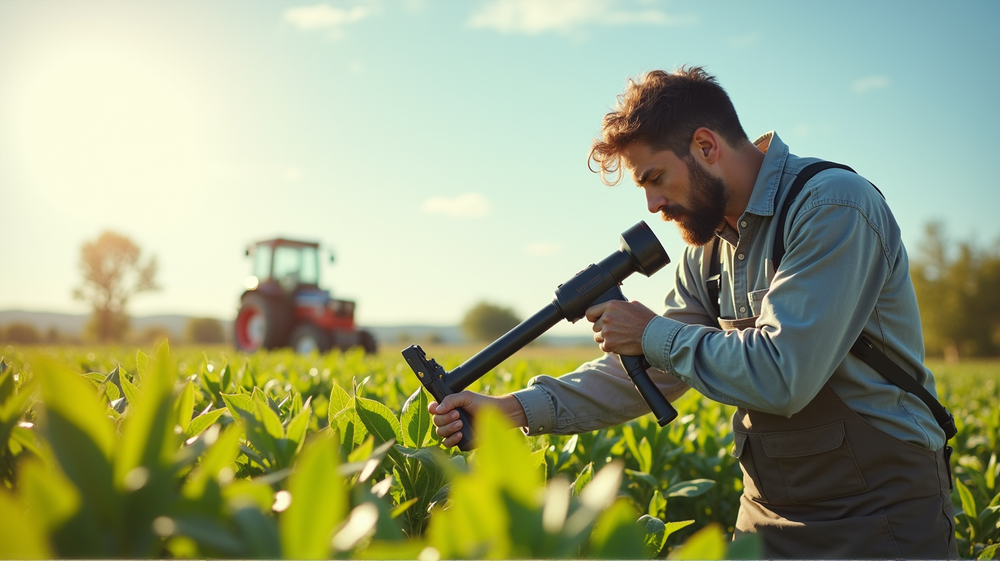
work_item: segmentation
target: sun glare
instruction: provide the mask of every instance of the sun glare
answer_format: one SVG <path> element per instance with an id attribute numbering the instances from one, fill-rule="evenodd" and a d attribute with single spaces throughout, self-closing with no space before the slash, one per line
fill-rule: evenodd
<path id="1" fill-rule="evenodd" d="M 84 29 L 55 41 L 37 41 L 29 45 L 8 69 L 6 94 L 0 97 L 0 115 L 5 123 L 2 144 L 17 154 L 11 160 L 32 183 L 76 190 L 84 189 L 98 196 L 148 183 L 150 176 L 177 176 L 204 165 L 217 127 L 203 76 L 197 76 L 197 58 L 183 58 L 182 53 L 170 52 L 154 42 L 138 40 L 135 34 L 119 37 L 99 34 Z"/>

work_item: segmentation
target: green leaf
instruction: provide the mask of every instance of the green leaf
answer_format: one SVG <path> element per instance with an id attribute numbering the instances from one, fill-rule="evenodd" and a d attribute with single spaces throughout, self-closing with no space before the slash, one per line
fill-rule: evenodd
<path id="1" fill-rule="evenodd" d="M 575 496 L 580 494 L 586 486 L 593 479 L 594 471 L 593 472 L 594 467 L 593 462 L 590 462 L 581 470 L 572 486 L 573 492 Z"/>
<path id="2" fill-rule="evenodd" d="M 337 468 L 338 443 L 326 433 L 320 433 L 306 447 L 298 459 L 294 472 L 289 480 L 288 490 L 291 494 L 291 504 L 279 520 L 279 531 L 281 538 L 283 557 L 291 559 L 324 559 L 330 556 L 332 532 L 344 519 L 348 508 L 348 498 L 341 479 L 333 476 Z"/>
<path id="3" fill-rule="evenodd" d="M 955 486 L 958 491 L 963 509 L 965 515 L 969 521 L 971 526 L 974 530 L 978 530 L 978 512 L 976 508 L 974 497 L 968 488 L 962 483 L 960 479 L 955 478 Z"/>
<path id="4" fill-rule="evenodd" d="M 222 391 L 229 391 L 231 386 L 233 377 L 232 372 L 230 366 L 227 362 L 222 369 L 219 375 L 220 385 Z"/>
<path id="5" fill-rule="evenodd" d="M 233 424 L 223 430 L 202 456 L 199 464 L 186 479 L 182 491 L 183 495 L 191 499 L 197 499 L 201 497 L 209 481 L 218 479 L 223 470 L 230 469 L 240 452 L 239 445 L 243 435 L 243 430 L 239 425 Z"/>
<path id="6" fill-rule="evenodd" d="M 278 469 L 284 466 L 278 465 L 279 458 L 282 457 L 278 448 L 278 438 L 275 438 L 266 428 L 261 420 L 256 416 L 244 416 L 241 422 L 245 428 L 246 434 L 246 438 L 260 454 L 259 458 L 253 456 L 245 450 L 243 450 L 259 464 L 264 468 L 271 470 Z M 267 407 L 262 405 L 261 409 L 267 409 Z"/>
<path id="7" fill-rule="evenodd" d="M 173 454 L 179 444 L 179 435 L 174 432 L 175 409 L 173 401 L 173 388 L 176 375 L 175 366 L 165 354 L 165 348 L 161 345 L 146 372 L 141 393 L 135 392 L 129 395 L 127 377 L 122 376 L 123 387 L 128 398 L 130 407 L 122 429 L 122 441 L 115 458 L 116 480 L 121 488 L 126 488 L 125 478 L 136 467 L 152 468 L 169 465 Z"/>
<path id="8" fill-rule="evenodd" d="M 336 425 L 341 436 L 343 456 L 346 456 L 358 445 L 364 442 L 369 434 L 363 423 L 360 422 L 356 411 L 353 406 L 348 406 L 337 413 L 335 417 Z"/>
<path id="9" fill-rule="evenodd" d="M 246 507 L 237 509 L 233 514 L 232 519 L 239 530 L 243 543 L 247 546 L 249 557 L 267 559 L 279 559 L 281 555 L 281 544 L 279 534 L 273 518 L 266 516 L 258 508 Z"/>
<path id="10" fill-rule="evenodd" d="M 667 559 L 686 560 L 711 560 L 724 559 L 727 551 L 727 538 L 718 524 L 712 523 L 699 530 L 689 538 L 669 555 Z"/>
<path id="11" fill-rule="evenodd" d="M 232 510 L 250 505 L 264 512 L 270 512 L 274 499 L 274 492 L 270 485 L 250 479 L 237 479 L 221 488 L 223 498 Z"/>
<path id="12" fill-rule="evenodd" d="M 985 481 L 987 489 L 991 490 L 995 489 L 997 470 L 997 453 L 993 451 L 985 471 Z"/>
<path id="13" fill-rule="evenodd" d="M 763 539 L 759 534 L 745 533 L 735 539 L 729 544 L 726 558 L 731 560 L 764 559 L 763 548 Z"/>
<path id="14" fill-rule="evenodd" d="M 119 529 L 123 515 L 120 497 L 114 486 L 111 456 L 115 441 L 115 429 L 106 414 L 106 407 L 98 397 L 89 382 L 76 373 L 68 371 L 46 359 L 40 359 L 33 364 L 41 383 L 42 407 L 39 423 L 44 436 L 62 470 L 82 496 L 80 517 L 100 527 Z M 112 554 L 108 544 L 101 541 L 100 536 L 83 534 L 72 554 L 76 557 L 106 557 Z"/>
<path id="15" fill-rule="evenodd" d="M 189 438 L 199 434 L 217 421 L 228 409 L 226 408 L 221 408 L 200 415 L 192 419 L 190 423 L 186 429 L 184 434 L 185 438 Z"/>
<path id="16" fill-rule="evenodd" d="M 601 559 L 613 558 L 620 559 L 640 559 L 646 557 L 646 549 L 644 528 L 636 524 L 636 512 L 627 500 L 622 499 L 614 502 L 609 508 L 600 515 L 591 534 L 589 556 Z"/>
<path id="17" fill-rule="evenodd" d="M 638 444 L 639 462 L 640 471 L 648 473 L 652 472 L 653 455 L 651 446 L 647 438 L 643 437 Z"/>
<path id="18" fill-rule="evenodd" d="M 350 404 L 351 398 L 347 392 L 334 381 L 329 399 L 328 414 L 328 426 L 336 426 L 336 416 Z"/>
<path id="19" fill-rule="evenodd" d="M 186 432 L 194 414 L 195 389 L 192 382 L 188 380 L 175 403 L 174 412 L 174 420 L 177 426 L 180 426 L 182 431 Z"/>
<path id="20" fill-rule="evenodd" d="M 123 374 L 120 378 L 122 388 L 122 392 L 126 399 L 127 404 L 131 405 L 137 402 L 141 393 L 138 387 Z"/>
<path id="21" fill-rule="evenodd" d="M 646 484 L 655 489 L 659 485 L 660 481 L 648 473 L 629 469 L 625 469 L 625 474 L 629 476 L 633 480 L 637 480 L 645 482 Z"/>
<path id="22" fill-rule="evenodd" d="M 37 523 L 32 517 L 30 512 L 26 513 L 24 509 L 6 489 L 0 488 L 0 520 L 4 520 L 0 527 L 0 559 L 52 559 L 56 557 L 50 548 L 41 524 Z"/>
<path id="23" fill-rule="evenodd" d="M 50 532 L 55 530 L 76 513 L 80 506 L 81 498 L 80 493 L 63 473 L 53 466 L 47 466 L 37 459 L 32 458 L 20 464 L 17 487 L 28 508 L 43 528 Z"/>
<path id="24" fill-rule="evenodd" d="M 304 405 L 302 399 L 302 394 L 298 392 L 294 392 L 292 397 L 291 404 L 288 410 L 288 415 L 286 420 L 290 422 L 290 420 L 300 413 Z M 311 397 L 308 399 L 311 400 Z"/>
<path id="25" fill-rule="evenodd" d="M 384 405 L 374 400 L 361 397 L 357 397 L 355 401 L 358 415 L 365 427 L 376 439 L 378 443 L 388 442 L 393 440 L 397 442 L 403 442 L 402 430 L 392 411 Z"/>
<path id="26" fill-rule="evenodd" d="M 227 408 L 234 419 L 239 420 L 246 416 L 253 417 L 256 410 L 256 406 L 250 395 L 246 394 L 222 394 L 221 396 Z"/>
<path id="27" fill-rule="evenodd" d="M 163 517 L 156 519 L 156 525 L 157 533 L 163 537 L 176 536 L 185 536 L 191 538 L 203 549 L 215 553 L 214 557 L 242 557 L 245 553 L 244 543 L 236 537 L 224 526 L 217 521 L 200 514 L 190 514 L 173 518 Z"/>
<path id="28" fill-rule="evenodd" d="M 289 423 L 286 429 L 286 438 L 296 444 L 296 451 L 300 450 L 304 441 L 312 414 L 311 408 L 307 404 Z"/>
<path id="29" fill-rule="evenodd" d="M 977 559 L 982 560 L 989 560 L 994 559 L 1000 547 L 1000 543 L 995 543 L 995 544 L 985 547 L 977 558 Z"/>
<path id="30" fill-rule="evenodd" d="M 426 391 L 421 386 L 404 403 L 400 417 L 404 445 L 411 448 L 422 448 L 432 435 L 432 419 L 428 410 L 429 402 Z"/>
<path id="31" fill-rule="evenodd" d="M 666 526 L 660 518 L 644 514 L 636 522 L 644 536 L 643 540 L 645 557 L 652 558 L 656 556 L 662 548 L 665 542 L 666 538 L 665 532 Z"/>
<path id="32" fill-rule="evenodd" d="M 117 391 L 118 395 L 121 396 L 123 391 L 121 383 L 122 372 L 119 366 L 117 366 L 109 373 L 105 379 L 105 383 L 111 384 Z M 109 397 L 113 394 L 109 393 Z"/>
<path id="33" fill-rule="evenodd" d="M 419 501 L 419 508 L 425 513 L 435 495 L 447 484 L 448 477 L 445 465 L 447 460 L 439 447 L 428 447 L 417 449 L 408 449 L 397 445 L 395 448 L 405 460 L 404 470 L 409 475 L 407 485 L 407 494 L 402 500 L 415 499 Z"/>
<path id="34" fill-rule="evenodd" d="M 34 394 L 37 384 L 36 379 L 32 380 L 22 385 L 16 392 L 8 396 L 6 400 L 0 404 L 0 467 L 3 463 L 3 449 L 7 444 L 17 427 L 19 420 L 25 412 Z M 8 372 L 4 375 L 12 378 L 12 373 Z"/>
<path id="35" fill-rule="evenodd" d="M 665 513 L 667 505 L 667 500 L 660 491 L 659 488 L 655 490 L 648 506 L 648 514 L 651 516 L 657 517 Z"/>
<path id="36" fill-rule="evenodd" d="M 261 422 L 264 428 L 273 439 L 279 439 L 284 438 L 284 429 L 278 416 L 268 404 L 257 402 L 256 407 L 256 419 Z"/>
<path id="37" fill-rule="evenodd" d="M 671 534 L 692 524 L 695 523 L 695 520 L 686 520 L 682 521 L 673 521 L 665 523 L 664 536 L 665 541 Z"/>
<path id="38" fill-rule="evenodd" d="M 696 497 L 706 492 L 715 485 L 715 481 L 707 479 L 696 479 L 677 483 L 668 488 L 665 493 L 666 497 Z"/>
<path id="39" fill-rule="evenodd" d="M 141 351 L 137 351 L 136 361 L 137 369 L 137 375 L 141 378 L 147 371 L 147 367 L 149 359 L 148 355 L 147 355 Z"/>
<path id="40" fill-rule="evenodd" d="M 13 372 L 8 372 L 6 363 L 0 357 L 0 405 L 4 404 L 10 397 L 14 395 L 15 385 L 14 387 Z"/>
<path id="41" fill-rule="evenodd" d="M 529 505 L 540 487 L 545 486 L 544 471 L 538 468 L 538 458 L 533 456 L 526 445 L 525 436 L 519 431 L 514 430 L 508 418 L 497 409 L 492 407 L 484 408 L 477 412 L 475 429 L 480 443 L 476 453 L 478 460 L 478 469 L 481 475 L 510 493 L 513 499 Z"/>

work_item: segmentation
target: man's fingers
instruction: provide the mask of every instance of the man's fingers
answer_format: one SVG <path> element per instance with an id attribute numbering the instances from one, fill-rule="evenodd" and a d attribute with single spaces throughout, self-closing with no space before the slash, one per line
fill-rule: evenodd
<path id="1" fill-rule="evenodd" d="M 446 439 L 452 436 L 459 431 L 462 427 L 462 420 L 456 420 L 456 421 L 440 426 L 436 429 L 436 433 L 438 436 Z M 459 441 L 461 438 L 459 435 Z"/>
<path id="2" fill-rule="evenodd" d="M 592 306 L 586 310 L 585 315 L 588 321 L 595 323 L 605 313 L 606 309 L 610 302 L 604 302 L 599 304 Z"/>
<path id="3" fill-rule="evenodd" d="M 444 427 L 448 424 L 457 421 L 460 416 L 456 408 L 468 405 L 469 399 L 462 392 L 458 394 L 453 394 L 445 397 L 440 404 L 435 402 L 429 404 L 428 409 L 432 416 L 432 422 L 439 427 Z"/>
<path id="4" fill-rule="evenodd" d="M 432 421 L 439 427 L 443 427 L 449 423 L 456 421 L 460 418 L 459 412 L 454 410 L 447 413 L 435 415 L 432 417 Z"/>

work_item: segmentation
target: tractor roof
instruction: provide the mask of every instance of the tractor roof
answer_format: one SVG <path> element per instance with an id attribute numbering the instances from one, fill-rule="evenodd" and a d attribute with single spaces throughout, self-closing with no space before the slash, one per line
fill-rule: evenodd
<path id="1" fill-rule="evenodd" d="M 319 244 L 315 242 L 299 240 L 295 240 L 284 238 L 277 238 L 273 239 L 258 241 L 253 244 L 255 246 L 266 245 L 274 247 L 278 246 L 309 247 L 318 248 Z"/>

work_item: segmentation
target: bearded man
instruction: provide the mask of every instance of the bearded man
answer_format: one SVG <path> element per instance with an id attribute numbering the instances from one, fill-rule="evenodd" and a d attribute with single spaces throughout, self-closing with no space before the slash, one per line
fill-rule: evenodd
<path id="1" fill-rule="evenodd" d="M 757 533 L 763 538 L 765 556 L 792 558 L 956 558 L 947 440 L 953 428 L 936 399 L 933 374 L 925 367 L 919 313 L 899 228 L 881 192 L 847 167 L 793 155 L 773 131 L 751 142 L 743 130 L 730 98 L 714 78 L 698 67 L 671 72 L 654 71 L 629 82 L 615 109 L 603 119 L 602 138 L 594 141 L 589 160 L 606 184 L 615 184 L 626 174 L 644 191 L 648 210 L 676 223 L 688 245 L 660 315 L 638 302 L 609 301 L 588 309 L 595 340 L 606 355 L 562 377 L 538 376 L 523 390 L 497 397 L 462 391 L 430 406 L 438 433 L 450 447 L 460 441 L 462 425 L 455 408 L 463 408 L 472 416 L 486 404 L 499 408 L 528 435 L 581 433 L 623 423 L 649 412 L 616 355 L 644 355 L 652 366 L 648 374 L 670 401 L 692 388 L 712 400 L 738 407 L 733 419 L 734 451 L 744 473 L 744 488 L 734 534 Z"/>

